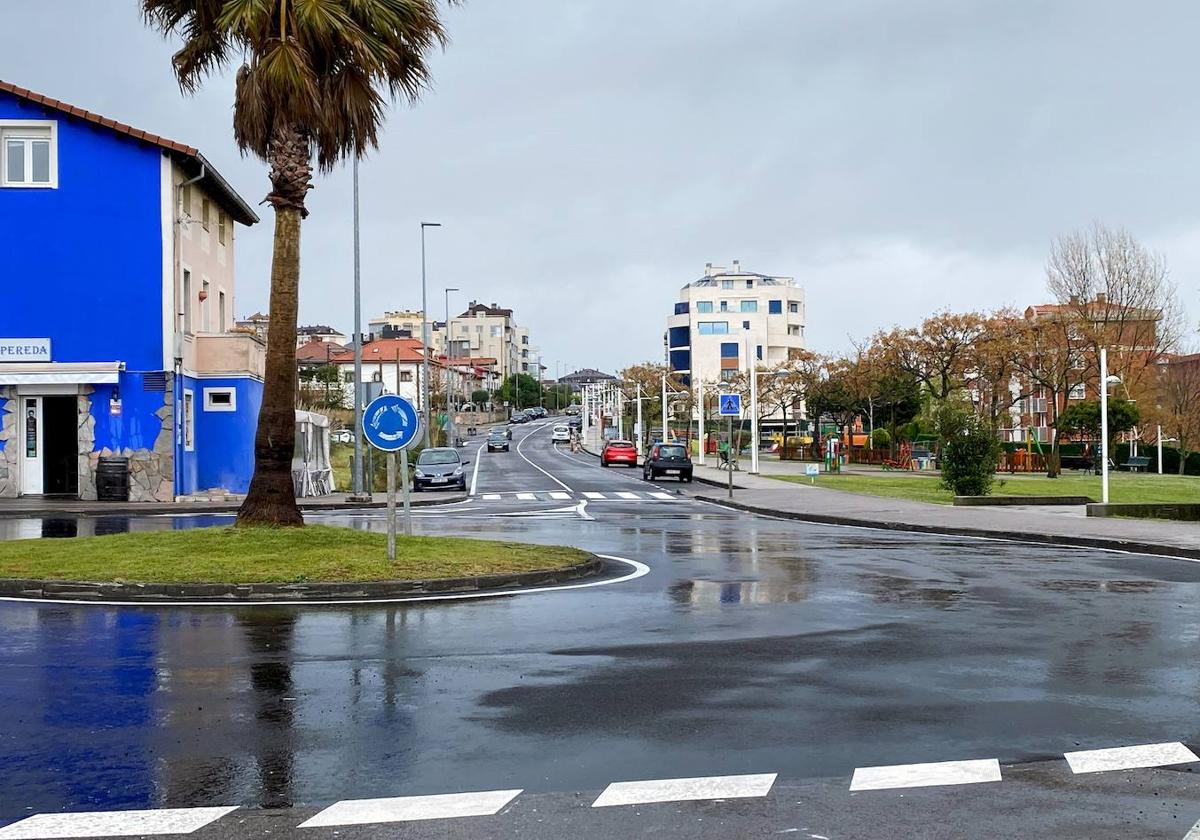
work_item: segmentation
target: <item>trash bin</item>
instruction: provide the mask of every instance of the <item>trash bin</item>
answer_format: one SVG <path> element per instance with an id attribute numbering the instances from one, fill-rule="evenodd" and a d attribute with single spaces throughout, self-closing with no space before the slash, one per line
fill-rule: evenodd
<path id="1" fill-rule="evenodd" d="M 129 459 L 125 457 L 103 456 L 99 458 L 96 477 L 97 497 L 98 501 L 123 502 L 129 502 L 130 488 Z"/>

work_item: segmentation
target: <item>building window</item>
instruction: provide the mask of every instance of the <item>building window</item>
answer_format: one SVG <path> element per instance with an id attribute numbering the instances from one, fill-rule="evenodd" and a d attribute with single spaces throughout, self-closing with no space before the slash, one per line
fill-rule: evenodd
<path id="1" fill-rule="evenodd" d="M 202 290 L 200 303 L 202 312 L 202 328 L 203 332 L 207 333 L 211 331 L 210 316 L 210 306 L 208 302 L 210 291 L 210 282 L 206 279 L 202 279 Z"/>
<path id="2" fill-rule="evenodd" d="M 0 159 L 0 186 L 52 188 L 57 186 L 56 123 L 52 121 L 41 121 L 23 124 L 0 121 Z"/>
<path id="3" fill-rule="evenodd" d="M 722 279 L 721 282 L 721 289 L 733 289 L 733 279 Z"/>
<path id="4" fill-rule="evenodd" d="M 754 283 L 753 279 L 746 279 L 745 284 L 747 289 L 753 288 Z"/>
<path id="5" fill-rule="evenodd" d="M 685 301 L 686 302 L 677 302 L 674 306 L 674 314 L 679 315 L 689 313 L 689 303 Z"/>
<path id="6" fill-rule="evenodd" d="M 501 326 L 491 326 L 490 329 L 490 337 L 497 338 L 502 337 L 503 334 Z"/>
<path id="7" fill-rule="evenodd" d="M 399 382 L 413 382 L 413 375 L 411 371 L 401 371 Z"/>
<path id="8" fill-rule="evenodd" d="M 1072 386 L 1069 391 L 1068 399 L 1075 400 L 1082 400 L 1086 398 L 1086 393 L 1084 384 L 1080 383 Z"/>
<path id="9" fill-rule="evenodd" d="M 750 323 L 752 322 L 748 321 L 742 321 L 742 327 L 744 330 L 748 330 L 751 328 Z"/>
<path id="10" fill-rule="evenodd" d="M 206 197 L 202 199 L 201 218 L 202 229 L 207 233 L 210 229 L 211 201 Z"/>
<path id="11" fill-rule="evenodd" d="M 218 328 L 220 333 L 224 333 L 227 331 L 226 310 L 226 295 L 224 291 L 218 292 Z"/>
<path id="12" fill-rule="evenodd" d="M 788 336 L 800 336 L 800 327 L 797 325 L 788 325 Z"/>
<path id="13" fill-rule="evenodd" d="M 725 312 L 729 311 L 728 301 L 722 299 L 719 306 L 720 311 Z"/>
<path id="14" fill-rule="evenodd" d="M 758 310 L 758 302 L 755 300 L 742 300 L 740 303 L 740 311 L 744 313 L 756 313 Z"/>
<path id="15" fill-rule="evenodd" d="M 782 314 L 783 310 L 781 300 L 770 300 L 768 303 L 768 314 Z"/>
<path id="16" fill-rule="evenodd" d="M 756 349 L 756 353 L 757 359 L 761 361 L 763 358 L 763 345 L 757 345 Z"/>
<path id="17" fill-rule="evenodd" d="M 739 357 L 738 348 L 739 346 L 737 342 L 722 342 L 720 346 L 720 354 L 722 359 L 735 359 Z"/>
<path id="18" fill-rule="evenodd" d="M 720 376 L 723 381 L 729 381 L 735 379 L 738 375 L 740 371 L 736 368 L 727 368 L 721 370 Z"/>
<path id="19" fill-rule="evenodd" d="M 221 387 L 219 388 L 203 388 L 204 412 L 236 412 L 236 389 L 229 387 Z"/>
<path id="20" fill-rule="evenodd" d="M 788 306 L 788 310 L 790 314 L 799 314 L 799 307 L 798 302 L 789 302 Z"/>
<path id="21" fill-rule="evenodd" d="M 184 390 L 183 395 L 183 442 L 185 451 L 194 451 L 194 393 L 190 390 Z"/>
<path id="22" fill-rule="evenodd" d="M 221 245 L 226 245 L 227 223 L 227 217 L 224 211 L 218 211 L 218 240 Z"/>
<path id="23" fill-rule="evenodd" d="M 697 324 L 699 335 L 709 335 L 728 334 L 729 330 L 727 321 L 702 321 Z"/>
<path id="24" fill-rule="evenodd" d="M 353 383 L 354 379 L 353 373 L 352 371 L 348 371 L 343 373 L 343 379 L 344 383 L 349 384 Z"/>
<path id="25" fill-rule="evenodd" d="M 191 334 L 192 330 L 191 309 L 191 289 L 192 287 L 190 270 L 184 268 L 182 277 L 183 293 L 183 330 L 185 334 Z"/>
<path id="26" fill-rule="evenodd" d="M 696 308 L 697 313 L 709 313 L 713 312 L 713 301 L 697 301 Z"/>
<path id="27" fill-rule="evenodd" d="M 189 184 L 184 184 L 181 189 L 181 219 L 191 219 L 193 186 Z M 188 230 L 185 224 L 184 231 Z"/>

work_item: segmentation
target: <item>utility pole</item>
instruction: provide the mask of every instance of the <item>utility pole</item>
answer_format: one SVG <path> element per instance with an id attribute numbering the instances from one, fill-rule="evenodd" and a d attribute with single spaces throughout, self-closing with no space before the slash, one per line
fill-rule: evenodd
<path id="1" fill-rule="evenodd" d="M 758 414 L 757 362 L 757 352 L 753 352 L 749 340 L 749 332 L 746 332 L 746 344 L 748 364 L 750 399 L 751 441 L 751 474 L 757 475 L 759 471 L 759 437 Z"/>
<path id="2" fill-rule="evenodd" d="M 363 408 L 362 401 L 362 362 L 360 238 L 359 201 L 359 162 L 356 154 L 352 161 L 353 195 L 353 266 L 354 328 L 353 344 L 354 354 L 354 467 L 352 487 L 354 496 L 359 500 L 364 494 L 363 453 L 361 426 Z"/>
<path id="3" fill-rule="evenodd" d="M 431 438 L 431 416 L 429 400 L 429 371 L 428 360 L 430 340 L 428 322 L 425 233 L 426 227 L 441 227 L 440 223 L 421 222 L 420 226 L 421 234 L 421 280 L 422 302 L 422 381 L 421 385 L 422 405 L 424 417 L 424 446 L 429 447 Z"/>
<path id="4" fill-rule="evenodd" d="M 697 463 L 701 466 L 705 465 L 704 438 L 704 413 L 703 390 L 702 383 L 693 366 L 692 375 L 695 381 L 696 403 L 698 434 L 698 450 Z"/>
<path id="5" fill-rule="evenodd" d="M 1108 418 L 1107 414 L 1108 398 L 1107 348 L 1100 348 L 1100 374 L 1101 404 L 1100 408 L 1101 420 L 1101 449 L 1102 471 L 1102 503 L 1109 504 L 1109 472 L 1108 461 L 1109 457 L 1108 444 Z"/>
<path id="6" fill-rule="evenodd" d="M 667 385 L 667 376 L 665 370 L 662 376 L 662 441 L 665 443 L 668 439 L 668 419 L 667 408 L 668 404 Z"/>
<path id="7" fill-rule="evenodd" d="M 454 420 L 455 414 L 452 397 L 454 390 L 453 377 L 457 376 L 457 372 L 453 367 L 453 359 L 448 301 L 450 292 L 459 292 L 459 288 L 444 288 L 444 308 L 445 318 L 444 322 L 445 338 L 445 366 L 446 374 L 445 378 L 446 388 L 447 419 L 451 436 L 457 432 Z"/>

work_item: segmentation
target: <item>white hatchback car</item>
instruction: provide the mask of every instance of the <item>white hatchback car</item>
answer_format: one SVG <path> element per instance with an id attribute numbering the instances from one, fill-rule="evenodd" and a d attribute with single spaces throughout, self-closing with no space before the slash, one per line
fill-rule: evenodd
<path id="1" fill-rule="evenodd" d="M 557 424 L 553 427 L 552 434 L 552 441 L 557 442 L 569 442 L 571 438 L 571 432 L 569 426 L 565 424 Z"/>

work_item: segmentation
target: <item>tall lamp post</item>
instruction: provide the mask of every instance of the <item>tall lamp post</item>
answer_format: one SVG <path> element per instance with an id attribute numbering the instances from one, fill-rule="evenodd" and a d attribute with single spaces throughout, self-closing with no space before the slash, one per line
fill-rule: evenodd
<path id="1" fill-rule="evenodd" d="M 1108 444 L 1108 389 L 1107 352 L 1106 348 L 1101 348 L 1099 361 L 1100 369 L 1101 397 L 1100 416 L 1101 424 L 1102 504 L 1109 504 L 1109 472 L 1108 461 L 1109 457 Z"/>
<path id="2" fill-rule="evenodd" d="M 431 416 L 429 398 L 429 368 L 428 364 L 429 342 L 426 272 L 426 258 L 425 235 L 426 228 L 433 227 L 441 227 L 440 223 L 421 222 L 420 226 L 421 232 L 421 281 L 422 303 L 422 377 L 421 398 L 424 420 L 424 446 L 429 447 L 431 438 L 430 426 Z"/>
<path id="3" fill-rule="evenodd" d="M 444 322 L 445 336 L 446 380 L 447 418 L 453 432 L 454 430 L 454 412 L 452 408 L 453 378 L 456 374 L 452 366 L 453 356 L 448 303 L 450 293 L 460 291 L 458 288 L 444 288 L 444 296 L 445 318 Z"/>
<path id="4" fill-rule="evenodd" d="M 360 254 L 359 193 L 358 157 L 354 156 L 352 163 L 353 195 L 353 289 L 354 331 L 353 340 L 354 362 L 354 466 L 352 486 L 353 494 L 357 501 L 364 493 L 363 458 L 362 436 L 360 427 L 363 409 L 362 374 L 361 297 Z"/>

